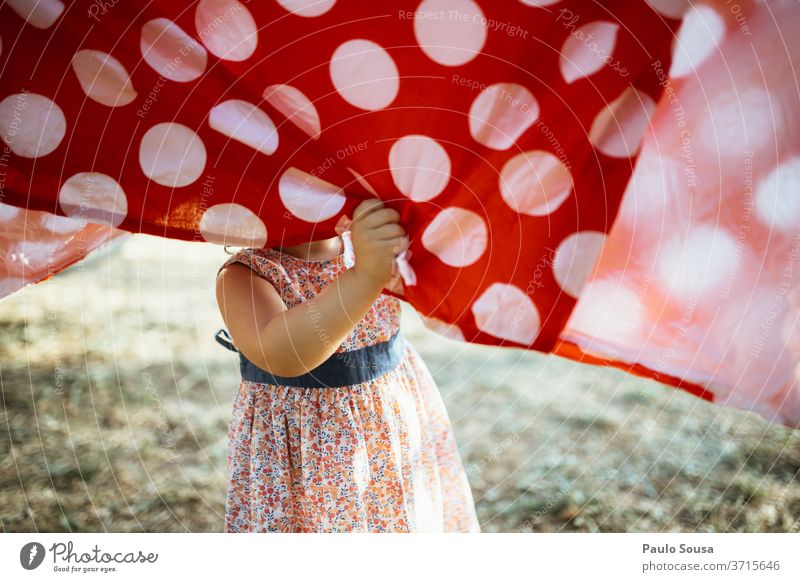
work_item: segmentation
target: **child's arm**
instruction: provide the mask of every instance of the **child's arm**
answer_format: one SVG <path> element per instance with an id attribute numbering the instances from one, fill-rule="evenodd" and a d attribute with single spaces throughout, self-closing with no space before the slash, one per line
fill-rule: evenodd
<path id="1" fill-rule="evenodd" d="M 367 200 L 356 208 L 350 229 L 356 265 L 346 271 L 312 300 L 287 309 L 275 288 L 244 265 L 234 263 L 221 270 L 217 280 L 217 298 L 223 318 L 237 348 L 258 367 L 280 376 L 298 376 L 318 366 L 331 356 L 358 322 L 362 319 L 391 277 L 393 258 L 407 247 L 405 232 L 399 224 L 399 214 L 376 200 Z"/>

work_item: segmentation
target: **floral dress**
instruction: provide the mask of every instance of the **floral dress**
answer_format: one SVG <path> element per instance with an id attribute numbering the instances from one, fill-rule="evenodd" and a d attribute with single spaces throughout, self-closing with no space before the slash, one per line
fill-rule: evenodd
<path id="1" fill-rule="evenodd" d="M 227 459 L 230 478 L 227 494 L 226 532 L 479 532 L 479 527 L 470 488 L 441 396 L 423 360 L 399 332 L 400 308 L 398 299 L 382 294 L 329 360 L 302 377 L 282 378 L 258 369 L 240 353 L 242 379 L 229 424 Z M 276 288 L 288 308 L 310 300 L 346 269 L 344 255 L 325 261 L 304 260 L 273 249 L 242 249 L 223 264 L 244 263 Z M 234 350 L 233 343 L 218 334 L 219 342 Z"/>

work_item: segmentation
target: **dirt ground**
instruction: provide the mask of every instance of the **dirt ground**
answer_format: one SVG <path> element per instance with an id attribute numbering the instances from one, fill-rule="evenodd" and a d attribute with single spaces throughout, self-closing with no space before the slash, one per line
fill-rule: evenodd
<path id="1" fill-rule="evenodd" d="M 135 235 L 40 285 L 30 287 L 0 303 L 0 385 L 3 402 L 0 433 L 0 528 L 5 531 L 203 532 L 223 529 L 226 425 L 239 378 L 236 358 L 211 339 L 221 322 L 213 296 L 213 279 L 226 254 L 218 247 Z M 429 365 L 446 402 L 470 479 L 483 531 L 683 531 L 800 532 L 800 432 L 769 424 L 756 415 L 711 405 L 682 392 L 611 369 L 580 365 L 555 357 L 517 350 L 465 345 L 428 333 L 410 308 L 404 315 L 404 330 Z"/>

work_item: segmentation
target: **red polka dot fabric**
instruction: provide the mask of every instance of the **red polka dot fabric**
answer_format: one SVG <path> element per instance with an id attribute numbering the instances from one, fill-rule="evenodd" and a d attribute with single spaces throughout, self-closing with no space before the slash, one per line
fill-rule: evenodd
<path id="1" fill-rule="evenodd" d="M 647 325 L 668 329 L 657 311 L 636 312 L 638 279 L 622 281 L 618 273 L 655 281 L 648 298 L 678 290 L 682 301 L 691 296 L 691 281 L 709 269 L 682 266 L 685 252 L 725 262 L 730 247 L 716 245 L 720 221 L 686 232 L 689 220 L 662 212 L 651 192 L 681 193 L 689 162 L 682 152 L 705 113 L 722 124 L 719 147 L 732 150 L 739 136 L 730 124 L 737 112 L 727 99 L 706 107 L 695 92 L 677 114 L 672 100 L 694 80 L 711 77 L 715 64 L 735 72 L 722 53 L 727 43 L 738 48 L 775 33 L 755 27 L 765 8 L 749 0 L 732 9 L 720 1 L 691 6 L 686 0 L 610 0 L 602 3 L 573 0 L 418 0 L 387 3 L 334 0 L 203 0 L 187 3 L 11 0 L 0 6 L 0 127 L 6 150 L 2 204 L 108 227 L 108 236 L 123 231 L 246 247 L 287 245 L 334 236 L 336 224 L 364 198 L 377 196 L 400 212 L 412 244 L 402 268 L 404 286 L 393 291 L 413 304 L 433 329 L 468 342 L 522 347 L 616 365 L 684 387 L 710 400 L 724 393 L 711 373 L 693 374 L 693 363 L 657 365 L 661 343 L 648 352 Z M 675 182 L 661 188 L 646 181 L 660 177 L 657 131 L 667 135 Z M 800 419 L 797 394 L 782 383 L 795 400 L 789 413 L 784 402 L 767 405 L 750 393 L 738 405 L 781 411 L 780 419 Z M 658 274 L 626 269 L 623 252 L 641 244 L 635 264 L 657 264 Z M 664 259 L 663 239 L 651 239 L 665 228 L 681 236 Z M 751 87 L 744 100 L 762 114 L 769 109 L 761 94 Z M 32 266 L 26 276 L 7 276 L 6 293 L 38 275 Z M 649 165 L 630 180 L 641 151 L 650 147 Z M 771 170 L 793 179 L 795 166 L 775 160 Z M 631 219 L 652 238 L 640 239 L 623 230 Z M 642 204 L 630 185 L 643 181 L 649 194 Z M 681 138 L 675 119 L 685 115 L 690 138 Z M 621 332 L 622 321 L 637 319 L 636 333 Z M 694 199 L 713 200 L 711 181 Z M 791 48 L 771 47 L 772 55 L 791 57 Z M 10 235 L 0 240 L 8 249 L 20 242 Z M 797 6 L 785 6 L 787 21 L 797 16 Z M 696 150 L 701 166 L 713 154 Z M 632 216 L 618 218 L 618 213 L 632 204 Z M 701 350 L 685 336 L 676 343 Z M 762 131 L 757 117 L 748 136 Z M 694 202 L 682 197 L 682 211 Z"/>

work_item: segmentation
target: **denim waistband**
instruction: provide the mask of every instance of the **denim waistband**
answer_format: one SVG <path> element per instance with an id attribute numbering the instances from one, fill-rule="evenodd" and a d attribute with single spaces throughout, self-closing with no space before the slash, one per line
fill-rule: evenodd
<path id="1" fill-rule="evenodd" d="M 399 331 L 387 341 L 367 346 L 356 350 L 334 353 L 319 366 L 300 376 L 286 377 L 273 374 L 258 367 L 244 356 L 234 345 L 228 331 L 221 328 L 215 335 L 215 340 L 224 347 L 239 354 L 242 380 L 250 382 L 294 387 L 317 388 L 336 388 L 369 382 L 395 369 L 401 360 L 405 346 L 405 340 Z"/>

